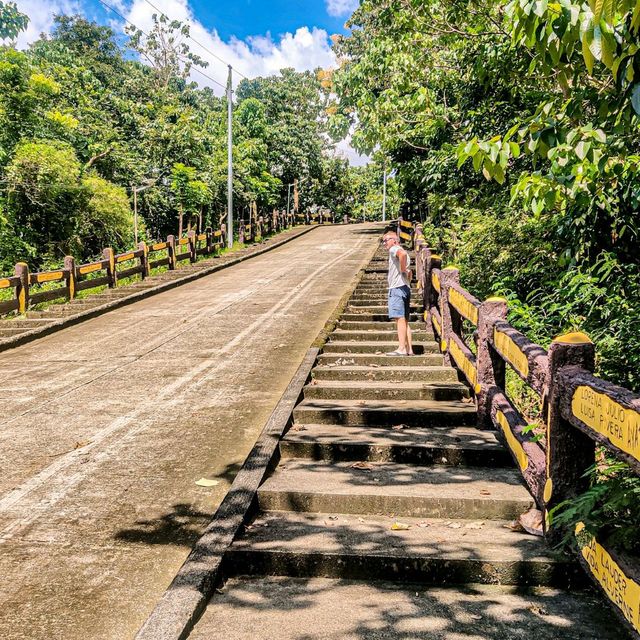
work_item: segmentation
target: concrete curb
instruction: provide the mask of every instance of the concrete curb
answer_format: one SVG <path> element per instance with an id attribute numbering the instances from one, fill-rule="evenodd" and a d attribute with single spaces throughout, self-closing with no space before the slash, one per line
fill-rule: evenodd
<path id="1" fill-rule="evenodd" d="M 278 403 L 209 525 L 152 612 L 136 635 L 134 640 L 184 640 L 188 637 L 203 613 L 220 579 L 223 557 L 242 527 L 257 507 L 256 500 L 258 488 L 272 466 L 279 442 L 285 431 L 322 346 L 342 313 L 364 273 L 364 267 L 356 274 L 325 325 L 307 352 L 301 364 Z"/>
<path id="2" fill-rule="evenodd" d="M 312 346 L 307 352 L 304 359 L 270 417 L 211 522 L 153 611 L 136 636 L 136 640 L 181 640 L 188 636 L 203 612 L 220 576 L 221 563 L 225 552 L 239 532 L 252 508 L 258 488 L 266 474 L 281 437 L 317 357 L 319 349 Z"/>
<path id="3" fill-rule="evenodd" d="M 159 293 L 170 290 L 221 270 L 235 265 L 251 258 L 256 257 L 282 246 L 316 229 L 321 228 L 321 224 L 304 228 L 299 232 L 264 247 L 254 252 L 240 256 L 222 264 L 207 267 L 195 273 L 191 273 L 172 281 L 162 283 L 143 291 L 132 292 L 129 296 L 113 300 L 97 307 L 54 322 L 44 327 L 35 328 L 17 336 L 0 339 L 0 352 L 11 349 L 98 316 L 121 307 L 134 303 Z"/>

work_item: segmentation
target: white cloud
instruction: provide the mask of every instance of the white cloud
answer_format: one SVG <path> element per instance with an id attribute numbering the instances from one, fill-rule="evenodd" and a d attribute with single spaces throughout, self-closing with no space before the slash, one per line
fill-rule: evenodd
<path id="1" fill-rule="evenodd" d="M 371 158 L 366 155 L 361 155 L 350 145 L 350 135 L 348 138 L 337 143 L 335 147 L 337 155 L 339 155 L 347 159 L 351 166 L 365 166 L 370 162 Z"/>
<path id="2" fill-rule="evenodd" d="M 155 0 L 154 5 L 171 18 L 189 23 L 191 36 L 209 50 L 230 64 L 241 73 L 249 78 L 277 74 L 281 68 L 292 67 L 299 71 L 335 66 L 336 62 L 327 31 L 316 28 L 300 27 L 293 33 L 285 33 L 275 41 L 270 34 L 252 36 L 243 41 L 233 37 L 228 41 L 224 41 L 215 29 L 209 30 L 196 19 L 187 0 Z M 188 43 L 191 49 L 210 64 L 203 72 L 220 82 L 225 84 L 227 72 L 225 65 L 204 49 L 192 41 Z M 134 0 L 126 16 L 132 22 L 145 31 L 152 26 L 153 9 L 143 0 Z M 221 93 L 221 89 L 194 70 L 191 77 L 201 85 L 210 86 L 217 93 Z"/>
<path id="3" fill-rule="evenodd" d="M 53 17 L 60 14 L 74 14 L 80 12 L 80 5 L 74 0 L 17 0 L 17 6 L 19 10 L 30 18 L 29 24 L 27 30 L 19 35 L 17 42 L 17 47 L 21 49 L 25 48 L 32 42 L 38 39 L 41 33 L 49 33 L 54 25 Z"/>
<path id="4" fill-rule="evenodd" d="M 329 15 L 336 17 L 350 15 L 359 5 L 359 0 L 326 0 L 327 11 Z"/>

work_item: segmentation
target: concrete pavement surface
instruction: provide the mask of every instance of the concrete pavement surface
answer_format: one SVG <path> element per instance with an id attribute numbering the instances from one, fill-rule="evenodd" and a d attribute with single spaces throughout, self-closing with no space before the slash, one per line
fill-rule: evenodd
<path id="1" fill-rule="evenodd" d="M 10 639 L 131 639 L 155 605 L 224 496 L 234 476 L 306 352 L 355 275 L 373 253 L 376 237 L 370 226 L 322 227 L 272 252 L 15 349 L 0 354 L 0 451 L 0 637 Z M 195 485 L 203 477 L 218 483 L 209 488 Z"/>

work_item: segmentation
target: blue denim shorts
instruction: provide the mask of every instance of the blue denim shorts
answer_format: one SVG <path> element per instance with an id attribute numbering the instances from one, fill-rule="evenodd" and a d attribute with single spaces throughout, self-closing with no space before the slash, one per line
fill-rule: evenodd
<path id="1" fill-rule="evenodd" d="M 410 287 L 405 285 L 405 286 L 388 289 L 388 315 L 390 319 L 404 318 L 409 320 L 410 316 L 410 302 L 411 292 Z"/>

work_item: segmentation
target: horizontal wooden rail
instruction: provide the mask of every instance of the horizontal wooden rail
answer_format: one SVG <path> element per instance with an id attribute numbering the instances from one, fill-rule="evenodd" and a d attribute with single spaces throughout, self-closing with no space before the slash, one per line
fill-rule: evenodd
<path id="1" fill-rule="evenodd" d="M 413 235 L 419 285 L 422 290 L 424 316 L 438 338 L 446 361 L 459 369 L 475 393 L 479 427 L 494 429 L 512 455 L 538 505 L 544 512 L 544 535 L 554 543 L 563 533 L 551 526 L 549 515 L 554 507 L 577 496 L 587 488 L 586 470 L 595 463 L 595 445 L 603 446 L 614 456 L 628 464 L 633 473 L 640 474 L 640 395 L 594 376 L 595 349 L 588 337 L 579 332 L 554 338 L 548 351 L 531 341 L 507 322 L 507 300 L 492 297 L 482 303 L 460 285 L 458 269 L 451 267 L 441 268 L 441 258 L 426 245 L 421 226 L 417 225 Z M 619 616 L 636 635 L 640 634 L 640 561 L 617 553 L 588 534 L 580 558 L 585 568 L 616 608 Z M 545 415 L 544 440 L 531 437 L 529 426 L 508 395 L 506 389 L 506 369 L 508 365 L 537 395 Z M 477 328 L 473 335 L 476 348 L 474 353 L 465 340 L 465 320 Z M 584 527 L 579 525 L 575 534 L 585 537 Z"/>

